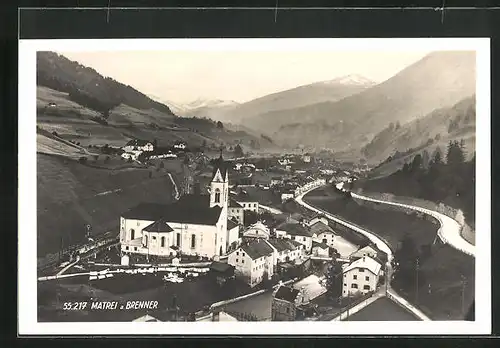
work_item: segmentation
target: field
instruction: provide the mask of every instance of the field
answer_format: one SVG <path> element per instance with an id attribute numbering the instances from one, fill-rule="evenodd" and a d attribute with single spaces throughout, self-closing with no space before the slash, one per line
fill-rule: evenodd
<path id="1" fill-rule="evenodd" d="M 85 147 L 89 145 L 103 145 L 122 146 L 132 138 L 146 139 L 150 140 L 157 139 L 159 146 L 168 146 L 179 140 L 185 141 L 191 146 L 200 146 L 203 142 L 218 146 L 223 143 L 233 144 L 240 140 L 245 144 L 252 140 L 257 141 L 263 147 L 272 145 L 258 137 L 252 136 L 244 132 L 219 129 L 208 120 L 179 118 L 153 109 L 147 110 L 141 110 L 122 104 L 111 111 L 106 126 L 91 119 L 101 117 L 99 113 L 84 107 L 69 100 L 67 93 L 60 92 L 45 87 L 37 86 L 37 125 L 50 132 L 56 131 L 62 138 L 79 142 Z M 49 103 L 55 103 L 55 106 L 49 106 Z"/>
<path id="2" fill-rule="evenodd" d="M 474 299 L 474 282 L 475 284 L 474 258 L 466 255 L 448 246 L 439 243 L 433 244 L 438 226 L 430 221 L 418 217 L 414 214 L 407 214 L 387 206 L 368 204 L 359 204 L 354 200 L 345 200 L 331 188 L 316 190 L 305 196 L 305 200 L 309 203 L 324 209 L 344 219 L 366 228 L 374 232 L 387 240 L 393 250 L 397 249 L 400 242 L 406 234 L 410 236 L 417 247 L 430 246 L 430 254 L 421 261 L 421 273 L 418 290 L 418 307 L 427 315 L 434 320 L 461 320 Z M 417 300 L 417 290 L 413 288 L 407 289 L 404 285 L 393 281 L 392 286 L 404 297 L 414 304 Z M 466 280 L 463 295 L 464 311 L 462 311 L 462 275 Z"/>
<path id="3" fill-rule="evenodd" d="M 37 154 L 37 210 L 38 256 L 41 257 L 49 253 L 57 252 L 60 248 L 62 242 L 65 247 L 83 241 L 86 225 L 90 224 L 92 228 L 91 234 L 95 235 L 110 231 L 118 232 L 119 216 L 123 212 L 140 202 L 149 202 L 168 203 L 172 201 L 172 184 L 165 172 L 141 168 L 131 168 L 119 170 L 100 169 L 85 165 L 63 157 Z"/>
<path id="4" fill-rule="evenodd" d="M 242 314 L 251 314 L 258 318 L 259 321 L 267 321 L 271 320 L 272 291 L 269 291 L 262 294 L 258 295 L 224 306 L 224 310 L 230 312 L 236 312 Z"/>
<path id="5" fill-rule="evenodd" d="M 349 321 L 415 321 L 420 320 L 414 316 L 414 315 L 391 300 L 387 298 L 383 297 L 378 299 L 358 312 L 351 315 L 348 318 Z"/>

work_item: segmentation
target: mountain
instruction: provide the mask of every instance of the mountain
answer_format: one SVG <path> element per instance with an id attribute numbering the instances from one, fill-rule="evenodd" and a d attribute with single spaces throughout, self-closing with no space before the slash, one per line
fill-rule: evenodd
<path id="1" fill-rule="evenodd" d="M 413 156 L 415 152 L 420 152 L 427 148 L 434 148 L 438 146 L 444 151 L 449 141 L 459 140 L 463 139 L 466 145 L 468 155 L 472 155 L 475 150 L 475 139 L 476 107 L 475 94 L 461 101 L 449 108 L 438 109 L 423 117 L 402 125 L 392 123 L 386 128 L 377 134 L 368 144 L 363 147 L 361 151 L 366 158 L 371 162 L 379 161 L 390 157 L 394 159 L 399 158 L 406 153 Z"/>
<path id="2" fill-rule="evenodd" d="M 273 141 L 257 132 L 250 134 L 241 129 L 232 129 L 218 126 L 215 121 L 198 117 L 178 117 L 173 111 L 182 111 L 194 105 L 203 105 L 201 101 L 187 106 L 166 102 L 155 95 L 147 96 L 131 87 L 109 78 L 104 77 L 93 69 L 82 65 L 54 52 L 37 52 L 37 129 L 41 132 L 62 134 L 63 140 L 38 142 L 38 151 L 45 153 L 63 153 L 75 157 L 73 150 L 60 144 L 64 140 L 76 142 L 85 146 L 106 145 L 120 146 L 133 139 L 157 140 L 160 146 L 168 146 L 179 140 L 187 142 L 190 147 L 204 146 L 208 149 L 217 148 L 221 145 L 232 146 L 240 143 L 247 150 L 257 151 L 275 147 Z M 210 101 L 207 105 L 226 105 L 221 101 Z"/>
<path id="3" fill-rule="evenodd" d="M 267 130 L 278 143 L 292 147 L 300 143 L 311 146 L 332 148 L 338 151 L 349 151 L 358 150 L 367 143 L 380 131 L 393 122 L 406 123 L 426 115 L 437 109 L 448 107 L 475 93 L 475 53 L 467 51 L 442 51 L 431 53 L 384 82 L 336 102 L 329 101 L 287 110 L 271 111 L 246 120 L 245 124 L 251 128 Z"/>
<path id="4" fill-rule="evenodd" d="M 258 118 L 269 112 L 280 110 L 287 110 L 326 101 L 337 101 L 343 98 L 360 92 L 376 84 L 375 82 L 359 75 L 347 75 L 331 80 L 318 82 L 271 94 L 240 104 L 225 105 L 224 108 L 219 107 L 215 108 L 195 109 L 190 112 L 192 113 L 196 112 L 201 116 L 210 117 L 219 120 L 223 122 L 240 123 L 247 125 L 247 120 L 254 118 Z M 259 126 L 254 128 L 259 131 Z"/>
<path id="5" fill-rule="evenodd" d="M 54 90 L 69 93 L 71 99 L 92 109 L 107 115 L 111 110 L 121 104 L 142 110 L 154 109 L 169 115 L 173 116 L 172 111 L 165 105 L 154 100 L 130 86 L 123 84 L 112 79 L 101 75 L 93 69 L 80 64 L 54 52 L 44 51 L 42 52 L 37 52 L 37 85 L 47 87 Z"/>

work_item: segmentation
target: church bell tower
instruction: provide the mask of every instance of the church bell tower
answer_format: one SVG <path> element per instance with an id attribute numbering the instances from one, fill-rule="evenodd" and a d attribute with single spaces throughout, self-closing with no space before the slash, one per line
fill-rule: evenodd
<path id="1" fill-rule="evenodd" d="M 215 251 L 216 255 L 223 255 L 226 253 L 228 236 L 227 225 L 228 209 L 229 191 L 228 164 L 222 159 L 222 149 L 221 152 L 220 157 L 215 161 L 210 188 L 210 207 L 218 206 L 222 208 L 219 223 L 217 227 L 217 231 L 215 245 L 216 250 Z"/>

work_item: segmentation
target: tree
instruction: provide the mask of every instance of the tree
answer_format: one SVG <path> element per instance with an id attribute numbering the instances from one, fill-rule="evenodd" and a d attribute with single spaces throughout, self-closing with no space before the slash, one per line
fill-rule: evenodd
<path id="1" fill-rule="evenodd" d="M 244 153 L 240 145 L 241 144 L 239 144 L 235 146 L 234 151 L 234 155 L 237 157 L 241 157 L 245 154 Z"/>
<path id="2" fill-rule="evenodd" d="M 447 151 L 446 160 L 448 165 L 454 166 L 465 162 L 465 155 L 463 149 L 460 147 L 460 143 L 457 141 L 453 141 L 453 142 L 450 140 Z"/>
<path id="3" fill-rule="evenodd" d="M 217 128 L 219 129 L 223 129 L 224 127 L 222 122 L 220 121 L 218 121 L 217 124 Z"/>
<path id="4" fill-rule="evenodd" d="M 427 169 L 429 165 L 430 159 L 430 158 L 429 154 L 427 150 L 424 150 L 422 154 L 422 164 L 423 168 Z"/>
<path id="5" fill-rule="evenodd" d="M 133 159 L 132 161 L 132 157 L 129 157 L 127 162 L 130 163 L 132 163 Z"/>
<path id="6" fill-rule="evenodd" d="M 411 168 L 410 168 L 412 172 L 416 172 L 420 170 L 422 167 L 422 156 L 419 154 L 418 154 L 414 156 L 411 166 Z"/>
<path id="7" fill-rule="evenodd" d="M 432 163 L 433 162 L 435 164 L 443 164 L 442 157 L 442 152 L 439 146 L 437 146 L 435 151 L 433 155 Z"/>
<path id="8" fill-rule="evenodd" d="M 337 262 L 333 262 L 328 268 L 325 275 L 326 283 L 326 287 L 328 292 L 331 297 L 335 298 L 339 298 L 342 294 L 342 289 L 343 275 L 342 268 L 341 264 Z"/>

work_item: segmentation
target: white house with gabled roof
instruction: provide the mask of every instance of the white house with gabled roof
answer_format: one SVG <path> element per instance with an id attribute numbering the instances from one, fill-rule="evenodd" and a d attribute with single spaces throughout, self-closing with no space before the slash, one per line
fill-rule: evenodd
<path id="1" fill-rule="evenodd" d="M 377 289 L 379 278 L 382 274 L 382 265 L 372 258 L 366 256 L 352 262 L 344 267 L 343 272 L 343 277 L 342 296 L 345 297 L 352 296 L 358 294 L 365 294 L 371 291 L 375 291 Z"/>

